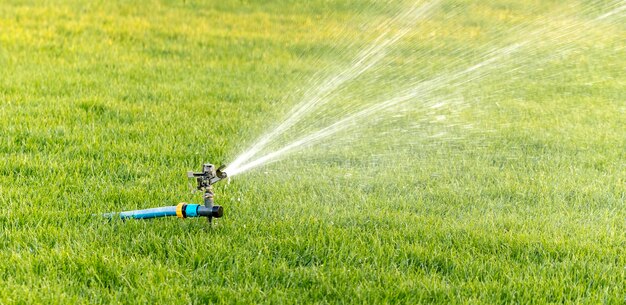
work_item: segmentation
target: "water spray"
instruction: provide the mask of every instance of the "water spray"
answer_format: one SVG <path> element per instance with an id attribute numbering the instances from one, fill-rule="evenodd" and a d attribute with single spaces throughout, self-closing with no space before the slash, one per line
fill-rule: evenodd
<path id="1" fill-rule="evenodd" d="M 194 178 L 197 183 L 196 190 L 203 192 L 203 198 L 204 204 L 184 203 L 180 203 L 175 206 L 160 207 L 147 209 L 126 211 L 118 213 L 106 213 L 104 216 L 111 219 L 117 217 L 124 219 L 147 219 L 172 216 L 180 218 L 199 217 L 206 217 L 211 224 L 213 218 L 219 218 L 223 216 L 223 208 L 219 205 L 214 205 L 214 194 L 212 185 L 227 177 L 224 165 L 216 169 L 214 165 L 207 163 L 204 164 L 201 172 L 195 172 L 191 171 L 187 173 L 188 178 Z"/>

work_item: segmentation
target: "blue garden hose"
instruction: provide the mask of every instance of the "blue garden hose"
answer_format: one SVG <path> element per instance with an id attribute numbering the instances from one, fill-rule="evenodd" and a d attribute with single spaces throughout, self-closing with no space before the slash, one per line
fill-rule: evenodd
<path id="1" fill-rule="evenodd" d="M 209 207 L 197 204 L 180 203 L 176 206 L 171 206 L 137 210 L 126 211 L 118 213 L 107 213 L 103 215 L 110 219 L 115 218 L 116 216 L 122 219 L 147 219 L 172 216 L 176 216 L 180 218 L 197 217 L 201 217 L 218 218 L 223 216 L 223 208 L 217 205 Z"/>

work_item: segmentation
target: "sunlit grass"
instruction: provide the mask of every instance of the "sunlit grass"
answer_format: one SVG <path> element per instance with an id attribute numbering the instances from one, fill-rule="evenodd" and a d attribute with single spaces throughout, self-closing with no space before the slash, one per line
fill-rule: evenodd
<path id="1" fill-rule="evenodd" d="M 624 26 L 617 23 L 599 30 L 585 29 L 590 39 L 572 42 L 574 51 L 546 60 L 550 49 L 546 42 L 526 69 L 509 77 L 495 74 L 451 92 L 467 106 L 454 117 L 459 126 L 430 125 L 413 132 L 400 130 L 422 113 L 411 110 L 396 123 L 366 127 L 347 138 L 336 137 L 337 146 L 323 143 L 291 158 L 246 173 L 216 187 L 217 200 L 227 211 L 212 229 L 203 219 L 108 222 L 91 214 L 198 201 L 200 196 L 191 194 L 184 174 L 206 162 L 227 163 L 279 120 L 297 101 L 299 91 L 336 72 L 380 30 L 373 25 L 389 18 L 403 5 L 346 1 L 213 2 L 151 1 L 145 3 L 57 1 L 11 1 L 0 6 L 0 303 L 310 303 L 505 303 L 624 302 L 625 259 L 623 255 L 626 187 L 626 112 Z M 416 31 L 390 52 L 400 77 L 384 69 L 378 77 L 398 79 L 392 87 L 358 82 L 351 92 L 401 88 L 408 76 L 425 77 L 444 69 L 459 49 L 476 57 L 491 44 L 501 46 L 524 37 L 502 35 L 500 30 L 559 14 L 560 1 L 442 2 L 442 12 L 458 11 L 456 18 L 443 18 L 440 12 L 416 25 Z M 411 47 L 423 40 L 416 48 L 431 57 L 415 59 Z M 583 15 L 570 14 L 559 22 L 575 24 Z M 461 63 L 472 64 L 471 55 Z M 447 136 L 433 137 L 444 130 Z"/>

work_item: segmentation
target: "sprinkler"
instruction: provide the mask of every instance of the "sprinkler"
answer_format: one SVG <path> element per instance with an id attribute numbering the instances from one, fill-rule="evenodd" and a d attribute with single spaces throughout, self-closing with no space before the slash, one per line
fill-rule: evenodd
<path id="1" fill-rule="evenodd" d="M 187 173 L 188 178 L 195 178 L 197 183 L 196 190 L 203 191 L 203 195 L 204 205 L 189 203 L 180 203 L 175 206 L 162 207 L 140 210 L 125 211 L 118 213 L 107 213 L 103 215 L 108 218 L 112 218 L 118 215 L 122 219 L 146 219 L 162 217 L 175 216 L 180 218 L 197 217 L 207 217 L 209 224 L 215 218 L 219 218 L 223 216 L 223 210 L 222 206 L 214 205 L 214 193 L 212 189 L 212 185 L 227 177 L 227 174 L 222 170 L 226 167 L 223 165 L 217 169 L 211 163 L 204 164 L 201 172 L 195 172 L 191 171 Z"/>

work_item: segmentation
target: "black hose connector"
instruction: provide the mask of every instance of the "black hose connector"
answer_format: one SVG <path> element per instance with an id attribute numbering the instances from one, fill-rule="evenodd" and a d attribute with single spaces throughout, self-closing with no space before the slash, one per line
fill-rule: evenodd
<path id="1" fill-rule="evenodd" d="M 211 207 L 201 206 L 199 206 L 197 212 L 198 216 L 200 216 L 212 218 L 221 218 L 223 215 L 223 207 L 218 205 L 215 205 Z"/>

